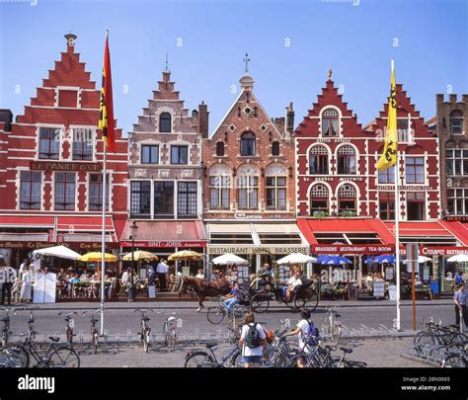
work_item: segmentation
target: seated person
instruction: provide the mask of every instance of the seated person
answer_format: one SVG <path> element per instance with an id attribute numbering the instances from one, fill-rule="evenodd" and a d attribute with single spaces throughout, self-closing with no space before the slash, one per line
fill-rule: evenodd
<path id="1" fill-rule="evenodd" d="M 230 312 L 236 304 L 238 304 L 240 300 L 240 294 L 239 287 L 237 283 L 238 282 L 232 282 L 231 285 L 231 290 L 229 294 L 224 297 L 224 305 L 227 311 Z"/>
<path id="2" fill-rule="evenodd" d="M 286 290 L 286 296 L 285 298 L 287 302 L 291 301 L 292 294 L 302 285 L 302 282 L 300 278 L 300 271 L 296 270 L 293 275 L 288 281 L 288 286 Z"/>

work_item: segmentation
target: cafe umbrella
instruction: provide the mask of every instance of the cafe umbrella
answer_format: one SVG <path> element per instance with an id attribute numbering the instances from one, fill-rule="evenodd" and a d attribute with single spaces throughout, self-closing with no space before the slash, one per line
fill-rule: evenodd
<path id="1" fill-rule="evenodd" d="M 62 245 L 58 245 L 60 246 L 56 246 L 35 250 L 33 251 L 33 255 L 39 255 L 51 257 L 55 257 L 73 260 L 78 260 L 81 256 L 80 254 Z"/>
<path id="2" fill-rule="evenodd" d="M 317 262 L 317 259 L 311 256 L 306 255 L 301 253 L 292 253 L 278 260 L 277 259 L 277 264 L 280 265 L 303 264 L 310 262 Z"/>
<path id="3" fill-rule="evenodd" d="M 203 255 L 191 250 L 182 250 L 172 254 L 168 257 L 169 262 L 170 261 L 185 261 L 186 267 L 188 261 L 197 261 L 203 259 Z"/>
<path id="4" fill-rule="evenodd" d="M 447 259 L 448 262 L 452 262 L 459 263 L 468 262 L 468 254 L 457 254 Z"/>
<path id="5" fill-rule="evenodd" d="M 100 252 L 90 252 L 83 255 L 79 258 L 79 261 L 86 262 L 92 262 L 101 263 L 101 262 L 103 258 L 103 254 Z M 118 258 L 118 257 L 112 254 L 108 253 L 104 253 L 104 261 L 107 262 L 117 262 Z"/>
<path id="6" fill-rule="evenodd" d="M 230 253 L 225 254 L 217 257 L 213 259 L 213 264 L 218 265 L 247 265 L 248 261 L 234 254 Z"/>
<path id="7" fill-rule="evenodd" d="M 136 261 L 153 261 L 158 260 L 158 257 L 154 254 L 146 251 L 140 250 L 138 250 L 133 252 L 133 256 L 134 256 L 133 260 Z M 132 261 L 132 254 L 131 252 L 123 256 L 123 261 Z"/>

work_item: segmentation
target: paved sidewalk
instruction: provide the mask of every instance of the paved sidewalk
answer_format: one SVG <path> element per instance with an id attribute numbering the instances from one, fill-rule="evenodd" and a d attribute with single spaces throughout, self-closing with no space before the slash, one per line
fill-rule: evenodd
<path id="1" fill-rule="evenodd" d="M 198 303 L 191 301 L 156 301 L 132 302 L 123 301 L 119 302 L 105 302 L 105 309 L 128 309 L 143 308 L 166 309 L 197 309 Z M 16 304 L 11 307 L 38 307 L 44 310 L 51 310 L 72 309 L 81 310 L 96 309 L 100 307 L 100 302 L 83 302 L 65 302 L 41 304 Z M 330 301 L 326 300 L 319 303 L 319 308 L 336 306 L 341 308 L 354 307 L 397 307 L 394 301 L 385 300 L 337 301 Z M 416 300 L 417 307 L 439 305 L 437 306 L 453 305 L 452 299 L 434 299 L 432 300 Z M 273 300 L 270 304 L 270 310 L 288 310 L 288 306 Z M 412 307 L 411 300 L 401 300 L 401 307 Z M 214 301 L 205 301 L 205 307 L 210 307 L 218 303 Z"/>

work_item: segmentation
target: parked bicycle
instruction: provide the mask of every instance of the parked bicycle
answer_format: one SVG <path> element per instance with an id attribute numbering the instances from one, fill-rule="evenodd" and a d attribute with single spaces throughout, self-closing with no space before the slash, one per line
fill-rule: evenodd
<path id="1" fill-rule="evenodd" d="M 15 351 L 18 364 L 21 363 L 21 366 L 25 368 L 30 365 L 30 357 L 36 362 L 35 367 L 46 368 L 51 368 L 80 367 L 80 358 L 76 351 L 68 344 L 64 344 L 58 343 L 60 339 L 57 337 L 49 336 L 50 343 L 45 351 L 40 349 L 40 346 L 34 340 L 37 334 L 37 333 L 34 329 L 34 322 L 35 322 L 32 309 L 30 312 L 30 316 L 27 322 L 28 326 L 28 330 L 24 335 L 26 336 L 23 343 L 15 346 Z"/>
<path id="2" fill-rule="evenodd" d="M 326 312 L 323 317 L 321 326 L 322 332 L 322 336 L 326 337 L 329 344 L 331 346 L 337 347 L 341 341 L 342 331 L 342 323 L 336 319 L 342 317 L 339 313 L 335 311 L 336 306 L 334 307 L 327 307 Z"/>
<path id="3" fill-rule="evenodd" d="M 140 309 L 138 308 L 133 311 L 136 312 L 140 312 L 141 316 L 140 324 L 139 337 L 139 342 L 140 346 L 142 346 L 145 353 L 148 353 L 150 344 L 151 330 L 149 324 L 150 318 L 145 315 L 149 311 L 153 312 L 153 309 Z"/>
<path id="4" fill-rule="evenodd" d="M 74 332 L 75 321 L 73 317 L 72 316 L 77 314 L 77 311 L 73 311 L 66 314 L 64 319 L 66 327 L 66 339 L 68 344 L 72 347 L 73 347 L 73 339 L 76 335 Z M 58 313 L 59 316 L 63 314 L 63 311 L 62 311 Z"/>
<path id="5" fill-rule="evenodd" d="M 187 353 L 184 365 L 185 368 L 216 368 L 239 367 L 241 366 L 241 350 L 238 344 L 231 347 L 227 354 L 218 359 L 214 350 L 218 345 L 218 343 L 214 341 L 206 343 L 206 350 L 195 349 Z"/>
<path id="6" fill-rule="evenodd" d="M 94 354 L 97 354 L 99 341 L 99 331 L 97 327 L 98 318 L 95 318 L 95 313 L 100 313 L 101 311 L 99 308 L 91 313 L 90 326 L 91 342 L 93 346 L 94 350 Z M 86 312 L 85 310 L 82 314 L 82 316 L 85 316 Z"/>
<path id="7" fill-rule="evenodd" d="M 13 309 L 11 308 L 4 308 L 5 316 L 5 317 L 1 319 L 1 320 L 3 324 L 2 328 L 2 332 L 1 347 L 4 348 L 6 347 L 9 341 L 9 337 L 11 333 L 10 328 L 10 319 L 9 312 Z"/>
<path id="8" fill-rule="evenodd" d="M 174 351 L 175 349 L 177 338 L 177 319 L 172 315 L 171 315 L 164 321 L 163 328 L 164 340 L 165 346 L 167 346 L 168 347 L 170 351 Z"/>

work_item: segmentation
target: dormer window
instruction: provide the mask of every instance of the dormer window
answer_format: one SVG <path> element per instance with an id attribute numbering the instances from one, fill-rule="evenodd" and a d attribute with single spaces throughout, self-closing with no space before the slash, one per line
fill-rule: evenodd
<path id="1" fill-rule="evenodd" d="M 223 142 L 222 141 L 218 141 L 216 145 L 216 156 L 221 157 L 225 155 L 225 147 Z"/>
<path id="2" fill-rule="evenodd" d="M 333 136 L 338 136 L 339 130 L 339 112 L 332 108 L 328 108 L 323 111 L 321 124 L 322 130 L 322 136 L 328 137 Z"/>
<path id="3" fill-rule="evenodd" d="M 172 119 L 171 114 L 167 112 L 164 112 L 160 114 L 159 121 L 159 132 L 166 133 L 170 133 L 172 130 Z"/>

